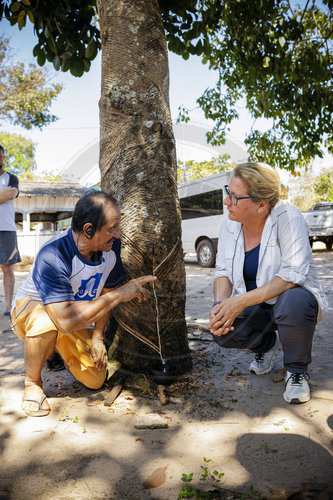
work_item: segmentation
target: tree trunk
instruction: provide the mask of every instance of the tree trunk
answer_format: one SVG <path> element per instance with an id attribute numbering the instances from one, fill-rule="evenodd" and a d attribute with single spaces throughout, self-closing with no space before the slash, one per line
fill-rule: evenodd
<path id="1" fill-rule="evenodd" d="M 147 302 L 139 304 L 135 301 L 119 305 L 113 312 L 117 322 L 116 332 L 112 331 L 113 339 L 112 356 L 125 367 L 135 372 L 144 371 L 159 357 L 159 353 L 139 340 L 129 332 L 142 334 L 157 346 L 161 346 L 162 356 L 184 373 L 191 367 L 185 319 L 185 273 L 181 240 L 181 220 L 177 193 L 175 145 L 169 107 L 169 83 L 168 60 L 165 37 L 157 0 L 98 0 L 102 49 L 102 85 L 100 105 L 100 166 L 103 191 L 112 192 L 121 204 L 122 258 L 128 279 L 155 272 L 158 279 L 154 286 L 148 285 L 149 298 Z M 112 329 L 114 321 L 110 321 L 108 335 Z"/>

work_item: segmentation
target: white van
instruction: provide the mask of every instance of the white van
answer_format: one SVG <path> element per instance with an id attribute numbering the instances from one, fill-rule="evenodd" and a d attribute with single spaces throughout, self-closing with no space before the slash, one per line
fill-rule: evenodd
<path id="1" fill-rule="evenodd" d="M 178 191 L 180 202 L 182 218 L 182 240 L 184 253 L 191 253 L 196 252 L 199 265 L 205 267 L 213 267 L 215 263 L 219 230 L 223 219 L 227 216 L 227 210 L 223 203 L 223 187 L 229 183 L 232 173 L 230 172 L 224 172 L 207 177 L 183 183 L 178 186 Z"/>

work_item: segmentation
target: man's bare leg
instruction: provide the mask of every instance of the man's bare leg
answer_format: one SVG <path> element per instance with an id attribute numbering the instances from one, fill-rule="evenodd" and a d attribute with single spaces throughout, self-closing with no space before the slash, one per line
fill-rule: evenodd
<path id="1" fill-rule="evenodd" d="M 26 370 L 24 398 L 36 401 L 40 401 L 43 395 L 43 391 L 41 373 L 44 364 L 49 356 L 54 352 L 57 338 L 57 331 L 50 331 L 40 335 L 29 337 L 25 337 L 24 344 L 24 351 Z M 39 407 L 38 403 L 30 401 L 22 401 L 22 410 L 38 411 Z M 49 410 L 50 408 L 46 398 L 42 405 L 42 410 Z"/>
<path id="2" fill-rule="evenodd" d="M 3 277 L 3 285 L 4 287 L 6 308 L 5 310 L 6 312 L 10 312 L 13 298 L 14 287 L 15 283 L 15 278 L 14 274 L 13 267 L 12 265 L 2 265 Z"/>

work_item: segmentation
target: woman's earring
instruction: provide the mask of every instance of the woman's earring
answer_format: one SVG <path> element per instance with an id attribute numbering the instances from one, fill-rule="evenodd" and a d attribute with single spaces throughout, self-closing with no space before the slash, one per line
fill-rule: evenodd
<path id="1" fill-rule="evenodd" d="M 261 210 L 259 209 L 258 208 L 257 213 L 261 213 Z"/>

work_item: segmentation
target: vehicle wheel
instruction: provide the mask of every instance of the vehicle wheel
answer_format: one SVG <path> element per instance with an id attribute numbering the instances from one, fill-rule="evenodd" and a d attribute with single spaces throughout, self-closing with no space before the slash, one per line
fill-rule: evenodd
<path id="1" fill-rule="evenodd" d="M 327 240 L 325 241 L 326 249 L 328 250 L 332 250 L 332 245 L 333 241 L 330 239 L 331 240 Z"/>
<path id="2" fill-rule="evenodd" d="M 310 247 L 313 248 L 313 239 L 309 238 Z"/>
<path id="3" fill-rule="evenodd" d="M 197 259 L 199 264 L 203 267 L 214 267 L 215 263 L 215 250 L 213 244 L 210 240 L 205 239 L 205 240 L 200 241 L 200 242 L 197 247 Z"/>

